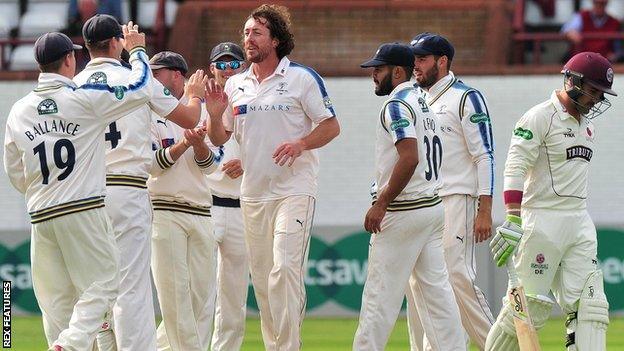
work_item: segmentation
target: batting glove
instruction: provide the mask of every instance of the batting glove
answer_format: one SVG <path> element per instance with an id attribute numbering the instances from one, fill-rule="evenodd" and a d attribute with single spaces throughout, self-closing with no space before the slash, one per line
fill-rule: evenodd
<path id="1" fill-rule="evenodd" d="M 511 215 L 507 215 L 506 220 L 502 225 L 496 228 L 496 233 L 490 243 L 491 252 L 498 267 L 505 265 L 510 256 L 513 254 L 521 239 L 523 234 L 523 231 L 521 227 L 521 219 L 519 216 Z"/>

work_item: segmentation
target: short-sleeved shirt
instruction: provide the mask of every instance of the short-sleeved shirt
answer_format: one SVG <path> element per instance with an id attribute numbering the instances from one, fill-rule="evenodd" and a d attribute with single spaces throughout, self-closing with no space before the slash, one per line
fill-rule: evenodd
<path id="1" fill-rule="evenodd" d="M 418 164 L 408 183 L 398 196 L 388 206 L 388 211 L 408 210 L 435 205 L 441 202 L 437 195 L 439 187 L 439 173 L 441 145 L 436 131 L 438 127 L 432 112 L 426 104 L 421 92 L 414 87 L 411 82 L 404 82 L 396 87 L 382 107 L 377 125 L 377 134 L 375 158 L 375 168 L 376 178 L 372 193 L 374 201 L 378 192 L 387 186 L 395 166 L 399 159 L 396 143 L 407 138 L 416 139 L 418 147 Z"/>
<path id="2" fill-rule="evenodd" d="M 229 105 L 223 116 L 225 129 L 232 132 L 240 146 L 241 156 L 244 171 L 241 188 L 241 199 L 245 201 L 255 201 L 272 200 L 294 195 L 303 195 L 316 196 L 319 160 L 317 150 L 306 150 L 295 161 L 291 167 L 276 165 L 272 157 L 273 153 L 280 144 L 297 140 L 308 135 L 317 124 L 328 118 L 335 117 L 333 107 L 321 77 L 311 68 L 295 63 L 284 57 L 280 61 L 274 73 L 259 84 L 251 68 L 228 79 L 224 89 L 229 98 Z"/>
<path id="3" fill-rule="evenodd" d="M 106 163 L 107 183 L 113 182 L 118 183 L 121 178 L 113 176 L 123 175 L 136 176 L 147 179 L 152 159 L 151 140 L 150 134 L 151 116 L 152 111 L 162 117 L 167 116 L 176 108 L 179 102 L 158 80 L 153 79 L 151 83 L 153 87 L 153 96 L 145 107 L 134 112 L 110 124 L 102 137 L 106 142 Z M 95 58 L 90 61 L 81 73 L 74 77 L 74 81 L 77 85 L 88 84 L 107 84 L 112 85 L 127 84 L 130 70 L 120 64 L 118 60 L 107 58 Z"/>
<path id="4" fill-rule="evenodd" d="M 518 190 L 524 192 L 522 208 L 543 208 L 563 210 L 585 209 L 586 205 L 589 164 L 592 159 L 596 134 L 593 123 L 583 115 L 579 122 L 565 110 L 554 91 L 550 99 L 532 108 L 523 115 L 516 125 L 512 137 L 504 172 L 504 190 Z"/>

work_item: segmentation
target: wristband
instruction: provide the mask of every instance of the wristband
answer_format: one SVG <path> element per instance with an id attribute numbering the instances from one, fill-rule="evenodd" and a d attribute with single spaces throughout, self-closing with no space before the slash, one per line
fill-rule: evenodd
<path id="1" fill-rule="evenodd" d="M 514 223 L 520 226 L 522 225 L 522 220 L 520 216 L 509 214 L 507 214 L 506 217 L 506 221 L 508 221 L 512 223 Z"/>
<path id="2" fill-rule="evenodd" d="M 197 96 L 192 96 L 191 99 L 195 98 L 199 99 L 201 103 L 204 103 L 205 101 L 205 99 L 201 97 Z"/>

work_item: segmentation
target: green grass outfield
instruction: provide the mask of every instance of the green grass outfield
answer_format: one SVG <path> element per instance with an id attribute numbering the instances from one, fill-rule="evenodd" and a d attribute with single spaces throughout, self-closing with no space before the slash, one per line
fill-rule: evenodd
<path id="1" fill-rule="evenodd" d="M 342 351 L 351 350 L 352 341 L 357 325 L 357 319 L 317 319 L 310 317 L 303 323 L 303 350 L 318 351 Z M 40 317 L 14 317 L 12 323 L 12 349 L 20 351 L 45 351 L 46 345 Z M 551 319 L 540 333 L 540 341 L 543 351 L 554 350 L 564 350 L 564 332 L 563 319 Z M 263 349 L 261 337 L 259 320 L 250 318 L 247 322 L 245 339 L 242 350 L 247 351 L 257 351 Z M 624 350 L 624 318 L 612 318 L 608 334 L 608 351 Z M 407 327 L 405 319 L 400 319 L 397 323 L 392 334 L 386 350 L 391 351 L 402 351 L 409 350 L 407 334 Z M 470 350 L 477 350 L 473 346 Z"/>

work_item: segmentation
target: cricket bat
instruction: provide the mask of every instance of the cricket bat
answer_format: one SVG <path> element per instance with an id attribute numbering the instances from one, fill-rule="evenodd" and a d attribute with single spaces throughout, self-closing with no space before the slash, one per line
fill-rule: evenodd
<path id="1" fill-rule="evenodd" d="M 515 270 L 513 255 L 507 263 L 510 286 L 508 293 L 508 298 L 512 313 L 515 328 L 519 345 L 520 351 L 539 351 L 541 350 L 537 333 L 532 323 L 524 290 L 520 283 Z"/>

